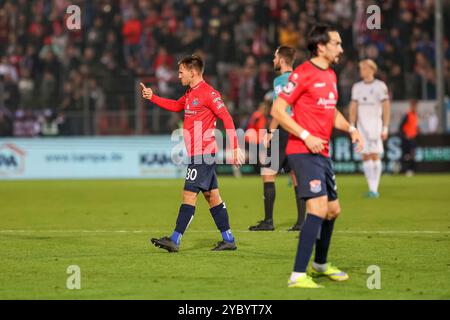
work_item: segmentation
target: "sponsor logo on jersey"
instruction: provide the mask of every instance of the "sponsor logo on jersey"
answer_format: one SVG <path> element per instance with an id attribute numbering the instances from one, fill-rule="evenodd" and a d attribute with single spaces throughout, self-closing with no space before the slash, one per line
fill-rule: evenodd
<path id="1" fill-rule="evenodd" d="M 223 107 L 224 106 L 225 106 L 224 102 L 222 101 L 221 97 L 218 97 L 214 99 L 213 102 L 215 105 L 217 109 L 219 109 Z"/>
<path id="2" fill-rule="evenodd" d="M 335 108 L 336 103 L 337 105 L 337 100 L 335 94 L 332 92 L 330 92 L 328 98 L 320 98 L 317 104 L 320 106 L 321 105 L 325 107 L 323 108 L 330 109 Z"/>
<path id="3" fill-rule="evenodd" d="M 313 193 L 317 193 L 321 192 L 322 189 L 321 182 L 320 180 L 311 180 L 309 183 L 310 187 L 310 191 Z"/>
<path id="4" fill-rule="evenodd" d="M 185 115 L 196 115 L 197 113 L 197 111 L 193 110 L 189 110 L 188 107 L 185 111 Z"/>
<path id="5" fill-rule="evenodd" d="M 287 94 L 293 93 L 292 92 L 294 89 L 296 85 L 294 82 L 291 81 L 287 83 L 285 87 L 284 85 L 283 92 Z"/>
<path id="6" fill-rule="evenodd" d="M 315 82 L 314 87 L 317 88 L 325 87 L 326 83 L 324 82 L 320 82 L 322 83 L 316 83 Z"/>

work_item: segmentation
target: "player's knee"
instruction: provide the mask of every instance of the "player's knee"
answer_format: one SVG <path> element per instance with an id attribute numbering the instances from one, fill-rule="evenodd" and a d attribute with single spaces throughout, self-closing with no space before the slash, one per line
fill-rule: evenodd
<path id="1" fill-rule="evenodd" d="M 270 169 L 264 168 L 262 168 L 261 172 L 263 181 L 264 183 L 271 182 L 275 182 L 276 178 L 276 172 Z"/>
<path id="2" fill-rule="evenodd" d="M 217 191 L 219 190 L 214 190 L 210 192 L 208 192 L 209 196 L 207 199 L 208 204 L 209 202 L 210 207 L 214 207 L 222 203 L 222 200 L 219 192 Z"/>
<path id="3" fill-rule="evenodd" d="M 207 191 L 203 192 L 203 194 L 207 202 L 209 203 L 211 198 L 211 192 Z"/>
<path id="4" fill-rule="evenodd" d="M 184 193 L 183 191 L 183 202 L 184 204 L 195 205 L 197 197 L 197 194 L 193 192 L 189 192 L 185 191 Z"/>
<path id="5" fill-rule="evenodd" d="M 326 218 L 328 210 L 327 202 L 326 197 L 322 197 L 320 198 L 312 199 L 308 200 L 306 204 L 307 208 L 307 212 L 313 214 L 322 218 Z"/>
<path id="6" fill-rule="evenodd" d="M 214 207 L 222 203 L 223 202 L 220 196 L 221 195 L 214 195 L 216 196 L 212 196 L 209 201 L 210 207 Z"/>

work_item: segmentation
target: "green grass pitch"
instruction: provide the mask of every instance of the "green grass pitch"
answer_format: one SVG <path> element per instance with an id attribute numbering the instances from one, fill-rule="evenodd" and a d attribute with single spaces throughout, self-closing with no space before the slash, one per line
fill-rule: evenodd
<path id="1" fill-rule="evenodd" d="M 363 176 L 338 176 L 338 189 L 343 213 L 337 222 L 329 256 L 329 260 L 350 274 L 349 282 L 334 283 L 326 279 L 317 280 L 326 288 L 313 290 L 287 289 L 287 280 L 292 270 L 299 234 L 284 231 L 294 222 L 296 213 L 293 193 L 285 176 L 278 178 L 275 211 L 276 232 L 247 232 L 247 227 L 263 217 L 262 184 L 259 177 L 245 177 L 241 179 L 219 176 L 219 185 L 230 215 L 232 229 L 237 239 L 238 250 L 233 252 L 211 252 L 210 248 L 220 239 L 204 199 L 199 200 L 194 220 L 182 240 L 181 252 L 174 254 L 158 249 L 149 243 L 149 238 L 170 235 L 175 222 L 181 198 L 183 180 L 49 181 L 0 182 L 0 299 L 450 299 L 450 175 L 418 175 L 411 178 L 400 176 L 383 176 L 380 189 L 381 198 L 374 200 L 362 198 L 366 185 Z M 66 286 L 69 265 L 78 265 L 81 271 L 81 290 L 69 290 Z M 371 274 L 366 272 L 370 265 L 379 266 L 381 274 L 381 289 L 368 290 L 367 281 Z"/>

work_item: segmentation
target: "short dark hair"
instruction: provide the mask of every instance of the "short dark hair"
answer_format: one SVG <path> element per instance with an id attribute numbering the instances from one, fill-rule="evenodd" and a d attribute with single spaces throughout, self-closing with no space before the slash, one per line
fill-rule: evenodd
<path id="1" fill-rule="evenodd" d="M 329 25 L 324 24 L 320 24 L 315 26 L 314 26 L 308 36 L 308 49 L 312 57 L 316 57 L 318 54 L 318 46 L 319 44 L 323 44 L 323 45 L 327 44 L 330 40 L 329 32 L 333 32 L 338 30 L 337 29 Z"/>
<path id="2" fill-rule="evenodd" d="M 293 48 L 286 46 L 279 46 L 277 49 L 278 54 L 280 58 L 283 58 L 288 65 L 293 65 L 293 64 L 295 60 L 296 50 Z"/>
<path id="3" fill-rule="evenodd" d="M 199 73 L 203 73 L 204 69 L 204 63 L 201 57 L 197 55 L 193 55 L 185 57 L 178 62 L 178 66 L 183 65 L 188 69 L 196 69 Z"/>

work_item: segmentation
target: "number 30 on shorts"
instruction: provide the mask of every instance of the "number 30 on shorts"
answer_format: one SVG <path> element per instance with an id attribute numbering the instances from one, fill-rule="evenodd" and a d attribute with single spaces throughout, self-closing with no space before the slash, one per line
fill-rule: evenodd
<path id="1" fill-rule="evenodd" d="M 188 168 L 186 178 L 186 180 L 192 180 L 192 181 L 196 179 L 197 175 L 197 169 L 192 169 Z"/>

